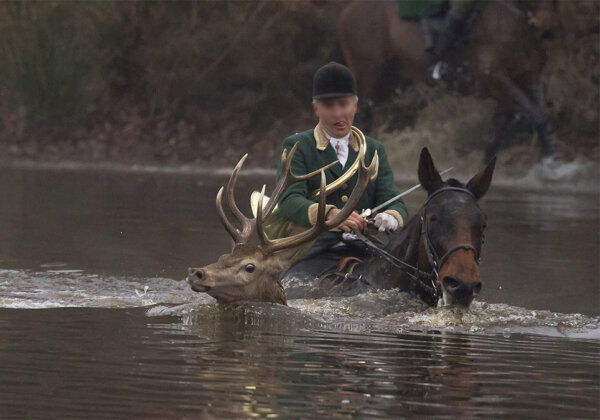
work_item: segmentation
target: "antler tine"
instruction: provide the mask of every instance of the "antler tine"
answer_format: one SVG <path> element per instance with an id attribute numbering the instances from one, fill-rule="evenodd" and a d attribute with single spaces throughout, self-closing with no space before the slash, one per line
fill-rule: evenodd
<path id="1" fill-rule="evenodd" d="M 223 225 L 233 239 L 235 243 L 243 243 L 243 238 L 240 233 L 238 229 L 230 222 L 225 213 L 223 208 L 222 201 L 222 194 L 225 187 L 221 187 L 217 194 L 216 199 L 216 206 L 218 214 Z"/>
<path id="2" fill-rule="evenodd" d="M 325 230 L 325 224 L 326 196 L 325 192 L 326 188 L 326 179 L 324 169 L 320 169 L 321 176 L 320 185 L 320 191 L 317 216 L 317 220 L 314 226 L 309 229 L 291 237 L 270 240 L 264 232 L 262 227 L 263 215 L 261 206 L 258 206 L 257 211 L 256 224 L 258 235 L 262 245 L 263 250 L 267 253 L 271 253 L 303 243 L 308 242 L 314 239 Z M 260 201 L 264 196 L 265 186 L 261 192 Z"/>
<path id="3" fill-rule="evenodd" d="M 339 161 L 335 161 L 319 169 L 304 175 L 296 175 L 291 172 L 291 166 L 293 157 L 297 149 L 299 142 L 296 142 L 288 154 L 286 149 L 282 154 L 282 171 L 280 180 L 275 187 L 271 196 L 268 202 L 265 206 L 264 213 L 265 218 L 271 214 L 282 195 L 287 189 L 291 185 L 297 182 L 304 181 L 311 178 L 320 172 L 325 170 L 336 164 Z"/>
<path id="4" fill-rule="evenodd" d="M 360 166 L 358 170 L 358 177 L 357 182 L 348 200 L 340 211 L 330 220 L 325 222 L 325 230 L 335 228 L 348 218 L 348 217 L 355 209 L 369 183 L 375 180 L 378 174 L 378 165 L 379 163 L 377 151 L 376 151 L 370 165 L 367 168 L 364 161 L 365 155 L 363 153 L 360 157 Z"/>
<path id="5" fill-rule="evenodd" d="M 378 170 L 379 160 L 377 151 L 376 151 L 370 166 L 366 169 L 370 174 L 370 182 L 371 182 L 375 181 L 378 175 Z M 364 162 L 361 162 L 361 166 L 362 164 Z"/>
<path id="6" fill-rule="evenodd" d="M 245 154 L 235 167 L 226 186 L 226 202 L 234 216 L 239 221 L 242 226 L 241 231 L 234 228 L 237 233 L 237 238 L 233 238 L 237 243 L 241 243 L 245 242 L 251 233 L 253 224 L 252 219 L 247 218 L 239 209 L 235 203 L 234 192 L 238 175 L 244 162 L 249 154 Z M 233 226 L 229 220 L 227 224 Z M 229 231 L 228 225 L 226 228 Z"/>

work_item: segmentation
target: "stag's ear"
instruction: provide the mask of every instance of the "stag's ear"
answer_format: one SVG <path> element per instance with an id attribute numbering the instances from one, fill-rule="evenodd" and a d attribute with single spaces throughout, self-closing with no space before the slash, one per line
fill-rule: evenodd
<path id="1" fill-rule="evenodd" d="M 421 151 L 418 169 L 418 174 L 419 180 L 423 188 L 429 193 L 430 193 L 442 187 L 443 183 L 440 175 L 434 164 L 431 156 L 426 146 Z"/>
<path id="2" fill-rule="evenodd" d="M 480 199 L 487 191 L 491 183 L 492 177 L 494 171 L 496 160 L 495 156 L 488 164 L 485 168 L 471 178 L 467 183 L 466 188 L 474 194 L 477 199 Z"/>

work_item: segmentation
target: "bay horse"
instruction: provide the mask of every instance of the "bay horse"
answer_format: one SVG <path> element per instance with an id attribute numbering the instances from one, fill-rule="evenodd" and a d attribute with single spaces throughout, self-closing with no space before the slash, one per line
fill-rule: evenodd
<path id="1" fill-rule="evenodd" d="M 476 1 L 467 38 L 461 48 L 452 50 L 447 54 L 450 67 L 465 69 L 461 77 L 467 86 L 465 93 L 492 97 L 497 103 L 494 118 L 494 130 L 493 139 L 486 148 L 486 159 L 490 159 L 506 139 L 507 133 L 506 126 L 516 113 L 522 114 L 537 132 L 543 157 L 551 153 L 549 120 L 531 91 L 539 79 L 545 60 L 545 52 L 539 36 L 541 32 L 548 33 L 557 23 L 552 0 L 529 0 L 525 1 L 497 0 L 492 1 Z M 424 83 L 428 76 L 428 62 L 426 36 L 421 22 L 400 19 L 397 1 L 354 1 L 343 9 L 338 20 L 338 34 L 343 60 L 356 76 L 359 93 L 361 112 L 367 116 L 366 125 L 370 124 L 373 102 L 380 99 L 377 95 L 382 89 L 391 90 L 385 77 L 387 68 L 397 69 L 401 78 L 418 83 Z"/>
<path id="2" fill-rule="evenodd" d="M 347 287 L 335 285 L 341 294 L 346 294 L 345 289 L 350 289 L 356 294 L 356 279 L 365 279 L 358 289 L 398 289 L 412 293 L 431 306 L 455 304 L 468 308 L 473 298 L 482 290 L 479 267 L 486 225 L 486 216 L 477 203 L 486 193 L 491 183 L 496 159 L 492 159 L 486 167 L 464 184 L 453 178 L 443 182 L 427 148 L 422 148 L 418 171 L 419 181 L 428 194 L 427 199 L 417 214 L 399 231 L 393 234 L 382 253 L 378 253 L 356 266 L 352 273 L 352 283 Z"/>
<path id="3" fill-rule="evenodd" d="M 393 234 L 383 251 L 388 258 L 381 258 L 381 253 L 369 258 L 357 267 L 352 276 L 338 277 L 341 282 L 332 282 L 330 278 L 317 279 L 314 286 L 322 296 L 369 290 L 394 288 L 413 293 L 431 306 L 454 304 L 467 307 L 482 288 L 478 267 L 486 220 L 477 202 L 486 192 L 490 185 L 495 164 L 495 158 L 465 184 L 453 179 L 443 182 L 427 148 L 422 148 L 418 172 L 420 182 L 429 195 L 421 210 L 411 218 L 403 229 Z M 217 208 L 223 224 L 235 242 L 232 252 L 221 256 L 217 262 L 201 268 L 189 268 L 187 280 L 194 291 L 207 293 L 222 303 L 231 303 L 246 300 L 263 301 L 286 304 L 285 292 L 278 276 L 279 272 L 290 265 L 289 253 L 299 246 L 311 242 L 320 234 L 338 225 L 353 211 L 368 184 L 377 176 L 377 154 L 367 168 L 361 155 L 357 183 L 348 200 L 334 220 L 325 221 L 325 179 L 323 169 L 299 177 L 290 173 L 291 159 L 295 151 L 295 146 L 287 157 L 285 151 L 282 160 L 282 176 L 264 210 L 259 206 L 256 218 L 250 220 L 240 212 L 233 197 L 235 182 L 245 156 L 236 167 L 227 185 L 226 199 L 231 211 L 241 225 L 239 229 L 226 216 L 222 205 L 223 187 L 217 195 Z M 317 221 L 314 226 L 291 237 L 271 240 L 264 233 L 262 222 L 273 210 L 282 193 L 294 182 L 300 182 L 321 173 L 321 190 Z M 255 233 L 259 243 L 250 241 Z"/>

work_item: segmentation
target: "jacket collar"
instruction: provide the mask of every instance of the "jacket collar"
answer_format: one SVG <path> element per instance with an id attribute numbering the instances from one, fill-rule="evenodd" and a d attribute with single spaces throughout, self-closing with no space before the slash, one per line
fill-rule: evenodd
<path id="1" fill-rule="evenodd" d="M 324 151 L 327 147 L 329 143 L 329 139 L 326 136 L 324 132 L 320 123 L 320 121 L 316 126 L 313 131 L 315 139 L 316 144 L 316 148 L 321 151 Z M 358 152 L 358 143 L 354 133 L 351 131 L 349 139 L 349 144 L 355 152 Z"/>

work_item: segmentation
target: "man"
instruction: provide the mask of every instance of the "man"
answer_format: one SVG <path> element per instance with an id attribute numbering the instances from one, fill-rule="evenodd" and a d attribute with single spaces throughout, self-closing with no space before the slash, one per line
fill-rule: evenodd
<path id="1" fill-rule="evenodd" d="M 282 148 L 288 151 L 299 141 L 298 147 L 291 164 L 292 173 L 299 175 L 309 173 L 337 160 L 338 163 L 325 171 L 328 184 L 339 178 L 351 165 L 358 155 L 358 142 L 351 130 L 357 107 L 357 90 L 355 78 L 348 68 L 335 62 L 330 62 L 315 73 L 313 81 L 313 109 L 319 121 L 315 128 L 288 137 L 283 141 Z M 292 277 L 315 278 L 336 268 L 340 259 L 350 256 L 364 259 L 368 254 L 363 244 L 356 240 L 348 240 L 346 233 L 365 230 L 366 223 L 357 211 L 377 206 L 398 194 L 383 145 L 379 141 L 367 136 L 366 145 L 365 164 L 370 165 L 376 150 L 379 158 L 378 178 L 368 186 L 356 209 L 339 227 L 338 231 L 325 232 L 319 236 L 303 258 L 280 275 L 284 280 Z M 320 186 L 319 176 L 307 181 L 294 184 L 287 189 L 278 205 L 279 214 L 300 226 L 309 227 L 316 222 L 318 204 L 308 198 L 309 194 Z M 407 209 L 402 200 L 397 200 L 375 216 L 374 224 L 381 231 L 392 231 L 402 227 L 407 217 Z M 327 197 L 326 218 L 332 218 L 346 202 L 357 180 L 357 173 L 347 183 Z M 279 164 L 277 178 L 281 178 L 281 164 Z"/>

